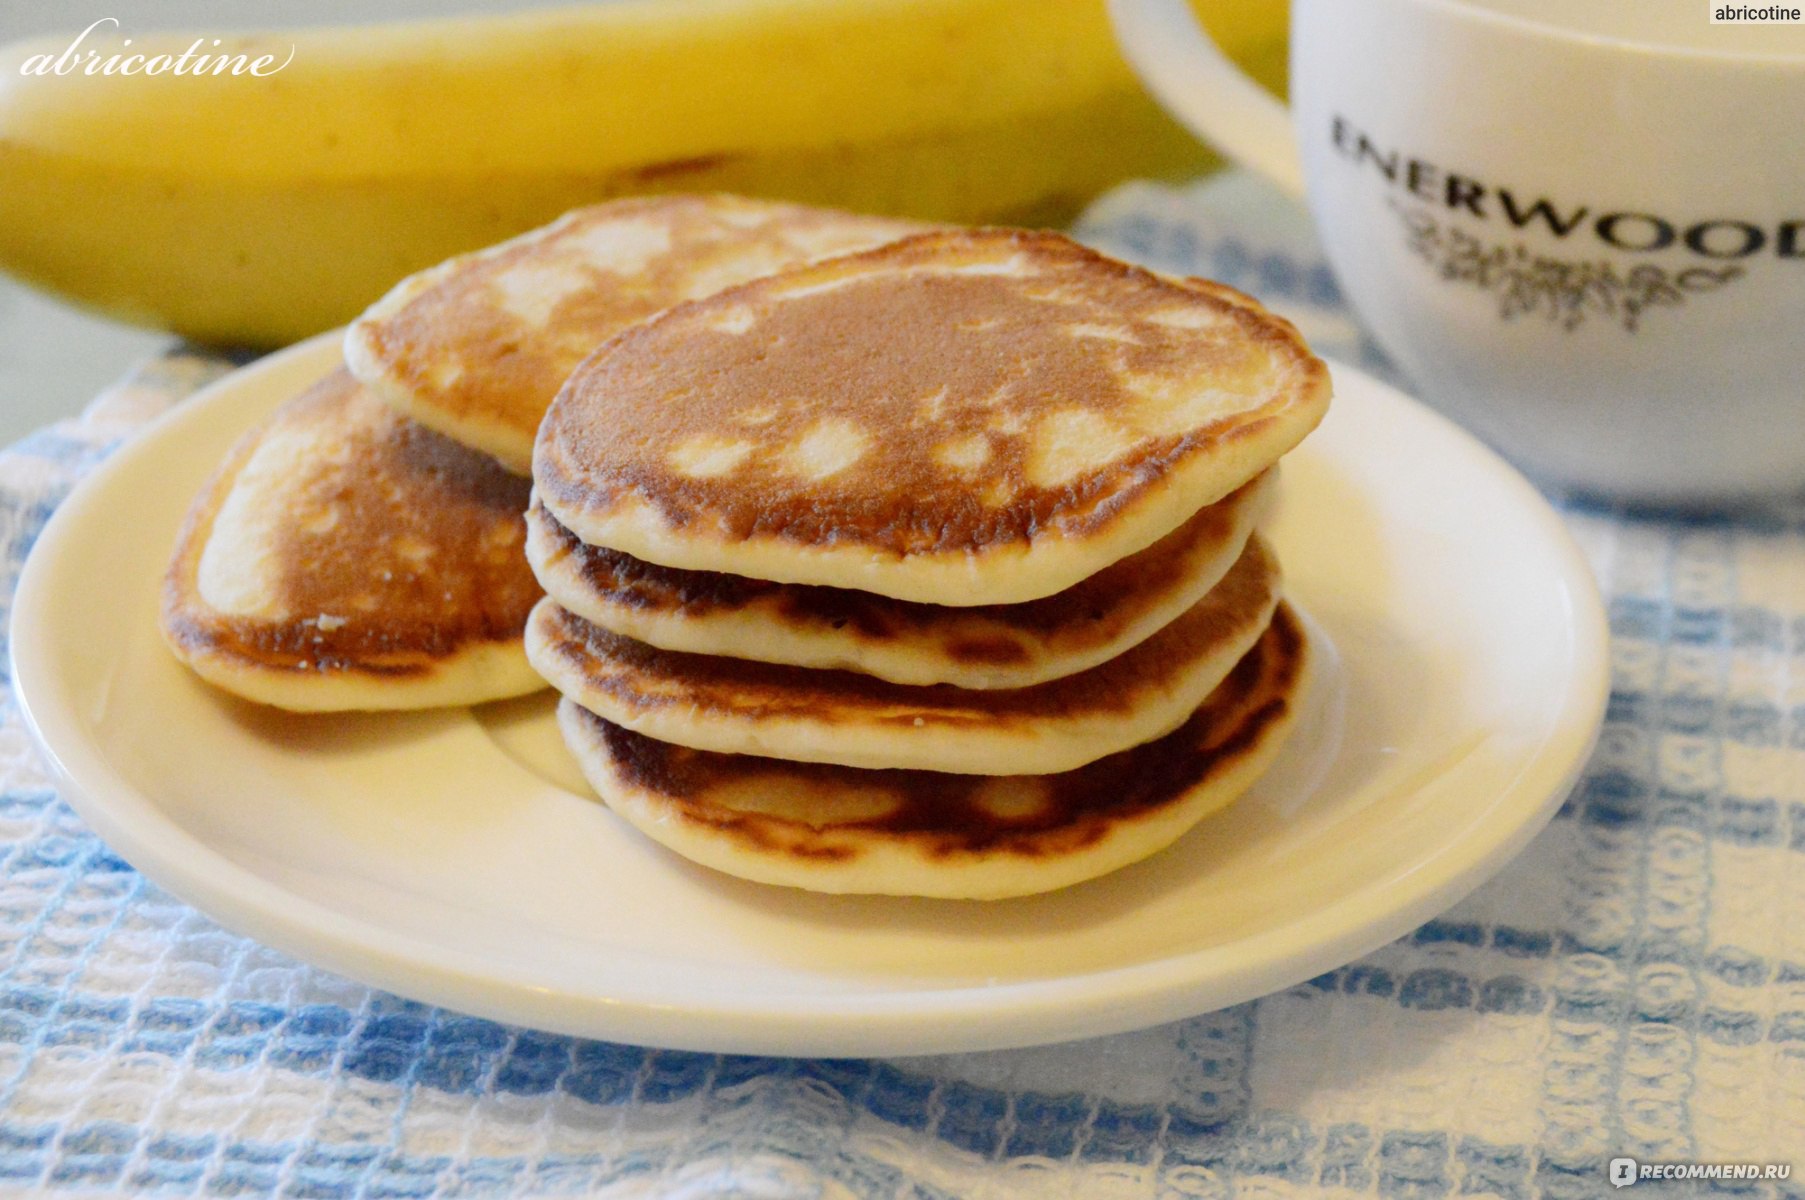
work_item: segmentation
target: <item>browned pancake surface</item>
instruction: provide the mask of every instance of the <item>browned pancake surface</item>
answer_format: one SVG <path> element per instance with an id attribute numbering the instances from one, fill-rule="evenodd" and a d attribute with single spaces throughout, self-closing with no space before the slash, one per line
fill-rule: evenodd
<path id="1" fill-rule="evenodd" d="M 926 228 L 922 224 L 735 197 L 678 195 L 627 199 L 575 211 L 544 230 L 451 262 L 391 310 L 382 305 L 353 329 L 369 359 L 380 366 L 383 384 L 408 395 L 408 413 L 452 434 L 473 427 L 500 431 L 500 443 L 481 445 L 525 472 L 533 435 L 548 405 L 574 367 L 609 336 L 675 303 L 824 256 L 865 248 Z M 518 461 L 503 445 L 518 442 Z"/>
<path id="2" fill-rule="evenodd" d="M 621 335 L 572 375 L 541 431 L 535 467 L 541 497 L 562 518 L 640 503 L 655 512 L 667 528 L 729 543 L 761 539 L 903 556 L 1029 543 L 1048 530 L 1079 539 L 1108 527 L 1117 513 L 1191 455 L 1208 455 L 1299 406 L 1311 410 L 1296 436 L 1315 423 L 1327 377 L 1288 325 L 1224 288 L 1186 285 L 1099 255 L 1055 234 L 994 230 L 932 233 L 760 281 L 677 309 Z M 1222 419 L 1195 424 L 1174 396 L 1204 386 L 1217 393 Z M 1269 464 L 1269 457 L 1196 504 L 1208 503 Z"/>
<path id="3" fill-rule="evenodd" d="M 524 557 L 524 515 L 531 484 L 492 461 L 395 414 L 341 369 L 281 408 L 271 419 L 241 440 L 198 500 L 182 533 L 164 591 L 164 628 L 172 643 L 189 654 L 228 654 L 250 665 L 393 677 L 419 674 L 477 644 L 519 641 L 529 612 L 541 593 Z M 268 601 L 255 614 L 229 614 L 216 609 L 200 595 L 201 562 L 223 506 L 254 456 L 275 437 L 294 438 L 299 452 L 263 498 L 282 507 L 255 546 L 238 547 L 241 568 L 257 580 Z"/>
<path id="4" fill-rule="evenodd" d="M 1001 854 L 1031 859 L 1056 858 L 1087 848 L 1119 826 L 1175 802 L 1226 772 L 1299 702 L 1298 686 L 1305 650 L 1296 616 L 1282 604 L 1261 640 L 1182 727 L 1156 740 L 1059 774 L 998 779 L 915 770 L 878 770 L 793 762 L 689 749 L 634 733 L 572 705 L 565 712 L 605 753 L 610 771 L 626 786 L 665 803 L 675 818 L 735 841 L 760 854 L 841 863 L 868 852 L 874 840 L 909 840 L 931 858 Z M 817 809 L 799 798 L 779 810 L 759 805 L 760 795 L 821 798 Z"/>

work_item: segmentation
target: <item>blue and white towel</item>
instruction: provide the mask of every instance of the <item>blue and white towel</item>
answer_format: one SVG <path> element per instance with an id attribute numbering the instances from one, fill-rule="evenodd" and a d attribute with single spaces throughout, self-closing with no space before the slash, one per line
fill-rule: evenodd
<path id="1" fill-rule="evenodd" d="M 1039 1050 L 894 1061 L 798 1061 L 652 1051 L 509 1028 L 380 994 L 229 934 L 146 882 L 85 829 L 54 793 L 6 693 L 0 715 L 0 1195 L 391 1197 L 970 1198 L 1604 1196 L 1607 1160 L 1791 1163 L 1787 1184 L 1714 1185 L 1726 1194 L 1805 1196 L 1805 510 L 1776 508 L 1737 519 L 1662 520 L 1597 509 L 1568 511 L 1611 604 L 1615 682 L 1604 738 L 1580 789 L 1522 857 L 1456 910 L 1362 960 L 1276 996 L 1141 1033 Z M 1386 369 L 1348 317 L 1299 210 L 1234 176 L 1188 190 L 1134 184 L 1102 200 L 1079 226 L 1087 240 L 1157 266 L 1211 276 L 1260 296 L 1296 320 L 1319 349 L 1374 370 Z M 77 479 L 149 418 L 231 364 L 179 352 L 150 364 L 80 418 L 35 435 L 0 457 L 0 609 L 46 516 Z M 1694 1195 L 1706 1184 L 1640 1184 L 1641 1193 Z"/>

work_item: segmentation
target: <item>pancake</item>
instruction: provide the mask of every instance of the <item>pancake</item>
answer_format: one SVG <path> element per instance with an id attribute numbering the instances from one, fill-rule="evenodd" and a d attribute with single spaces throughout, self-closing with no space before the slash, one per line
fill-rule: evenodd
<path id="1" fill-rule="evenodd" d="M 685 749 L 625 730 L 565 699 L 558 710 L 563 736 L 592 785 L 610 809 L 652 839 L 690 860 L 745 879 L 825 892 L 992 899 L 1049 891 L 1116 870 L 1165 848 L 1208 815 L 1234 800 L 1265 771 L 1296 722 L 1310 667 L 1307 643 L 1293 613 L 1282 605 L 1262 639 L 1186 721 L 1168 735 L 1066 773 L 1005 778 L 803 764 Z"/>
<path id="2" fill-rule="evenodd" d="M 574 371 L 542 424 L 534 465 L 536 493 L 548 512 L 583 542 L 671 568 L 859 590 L 924 603 L 954 606 L 1017 603 L 1051 595 L 1152 544 L 1269 466 L 1313 429 L 1327 408 L 1329 375 L 1291 326 L 1228 288 L 1163 278 L 1093 252 L 1055 233 L 939 231 L 768 277 L 668 311 L 619 335 Z"/>
<path id="3" fill-rule="evenodd" d="M 1089 669 L 1140 643 L 1196 604 L 1231 568 L 1272 496 L 1274 471 L 1270 470 L 1192 518 L 1157 543 L 1050 597 L 1013 605 L 947 608 L 843 589 L 768 582 L 715 573 L 680 571 L 581 543 L 536 503 L 528 515 L 527 555 L 547 593 L 568 611 L 609 631 L 665 650 L 753 659 L 813 668 L 850 670 L 909 685 L 949 684 L 964 688 L 1022 688 Z"/>
<path id="4" fill-rule="evenodd" d="M 247 699 L 295 710 L 401 709 L 465 704 L 528 693 L 545 685 L 526 660 L 522 639 L 525 621 L 540 592 L 524 556 L 524 519 L 530 485 L 490 459 L 416 425 L 374 399 L 342 369 L 287 403 L 237 443 L 192 506 L 165 580 L 161 624 L 169 646 L 205 680 Z"/>
<path id="5" fill-rule="evenodd" d="M 909 687 L 850 672 L 818 670 L 660 650 L 614 635 L 563 610 L 548 597 L 528 622 L 527 647 L 532 664 L 561 692 L 613 723 L 658 739 L 699 749 L 868 768 L 892 767 L 987 775 L 1040 774 L 1068 770 L 1164 734 L 1183 722 L 1258 639 L 1279 600 L 1278 564 L 1257 534 L 1232 569 L 1206 597 L 1162 630 L 1122 655 L 1083 673 L 1027 688 L 975 691 L 945 686 Z"/>
<path id="6" fill-rule="evenodd" d="M 927 228 L 917 223 L 725 196 L 663 196 L 622 200 L 573 211 L 550 225 L 476 253 L 460 256 L 402 281 L 349 327 L 346 342 L 347 364 L 377 395 L 417 421 L 497 458 L 517 473 L 530 473 L 534 435 L 546 409 L 571 370 L 610 335 L 673 304 L 815 259 L 872 246 Z"/>

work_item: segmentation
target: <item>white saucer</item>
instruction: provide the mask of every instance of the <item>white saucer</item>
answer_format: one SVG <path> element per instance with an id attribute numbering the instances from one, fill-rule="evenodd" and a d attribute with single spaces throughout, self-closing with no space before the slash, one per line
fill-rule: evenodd
<path id="1" fill-rule="evenodd" d="M 1446 421 L 1351 368 L 1335 368 L 1337 397 L 1327 423 L 1286 461 L 1281 509 L 1271 528 L 1293 595 L 1334 649 L 1325 684 L 1277 770 L 1246 798 L 1147 863 L 1050 896 L 990 904 L 815 896 L 723 878 L 672 857 L 557 780 L 575 780 L 541 699 L 481 710 L 388 716 L 295 717 L 237 702 L 205 686 L 170 657 L 155 628 L 160 576 L 187 503 L 239 432 L 337 362 L 339 339 L 328 334 L 231 375 L 156 424 L 82 483 L 50 522 L 23 572 L 12 623 L 15 682 L 32 728 L 57 765 L 69 801 L 102 838 L 148 876 L 228 926 L 317 964 L 414 998 L 507 1021 L 581 1035 L 690 1049 L 816 1055 L 890 1055 L 1010 1047 L 1121 1031 L 1186 1016 L 1288 986 L 1374 949 L 1451 905 L 1511 857 L 1541 828 L 1576 778 L 1596 735 L 1607 693 L 1607 628 L 1590 573 L 1556 515 L 1514 471 Z"/>

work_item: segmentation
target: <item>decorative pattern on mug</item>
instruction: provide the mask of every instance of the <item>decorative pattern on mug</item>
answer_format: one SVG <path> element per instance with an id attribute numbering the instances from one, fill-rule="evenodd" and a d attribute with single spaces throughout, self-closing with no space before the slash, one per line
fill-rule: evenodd
<path id="1" fill-rule="evenodd" d="M 1569 261 L 1534 253 L 1522 244 L 1487 243 L 1440 220 L 1428 211 L 1394 201 L 1390 204 L 1405 226 L 1408 247 L 1447 280 L 1467 284 L 1497 295 L 1499 316 L 1506 320 L 1536 314 L 1570 332 L 1592 318 L 1614 320 L 1630 333 L 1636 333 L 1647 310 L 1682 306 L 1690 296 L 1713 293 L 1747 273 L 1740 265 L 1721 268 L 1693 267 L 1675 271 L 1649 263 L 1623 270 L 1604 259 Z"/>

